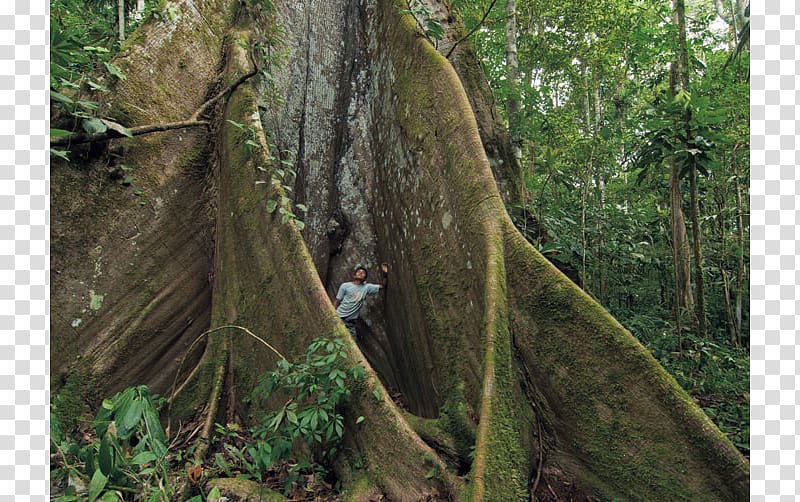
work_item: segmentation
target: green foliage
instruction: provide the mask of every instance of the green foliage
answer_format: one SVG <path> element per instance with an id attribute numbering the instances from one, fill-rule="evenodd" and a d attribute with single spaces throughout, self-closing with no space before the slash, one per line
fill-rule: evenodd
<path id="1" fill-rule="evenodd" d="M 163 20 L 161 21 L 177 22 L 181 19 L 181 12 L 179 7 L 177 4 L 170 2 L 160 2 L 160 8 L 153 10 L 152 14 L 158 19 Z"/>
<path id="2" fill-rule="evenodd" d="M 262 149 L 262 146 L 259 141 L 259 135 L 258 131 L 254 126 L 250 126 L 231 120 L 227 120 L 227 122 L 245 134 L 243 143 L 249 155 L 252 156 L 253 153 Z"/>
<path id="3" fill-rule="evenodd" d="M 454 0 L 467 31 L 482 25 L 471 37 L 502 114 L 508 112 L 502 104 L 514 97 L 522 106 L 514 133 L 522 145 L 525 198 L 509 205 L 509 215 L 526 238 L 559 267 L 578 276 L 582 287 L 658 354 L 663 365 L 696 397 L 716 422 L 746 454 L 747 417 L 741 386 L 748 374 L 714 362 L 730 356 L 739 361 L 746 360 L 749 283 L 747 181 L 749 174 L 748 58 L 738 56 L 747 24 L 733 23 L 735 3 L 722 5 L 723 24 L 712 4 L 688 4 L 689 89 L 670 89 L 669 68 L 678 56 L 678 39 L 670 1 L 634 2 L 615 0 L 566 1 L 548 0 L 517 0 L 516 20 L 519 67 L 522 85 L 513 86 L 506 62 L 505 11 L 496 8 L 484 19 L 490 0 Z M 709 337 L 701 343 L 692 333 L 676 333 L 669 180 L 672 161 L 686 174 L 691 162 L 698 170 L 699 232 L 704 256 L 703 270 Z M 659 349 L 662 335 L 674 345 L 668 350 Z M 699 354 L 704 354 L 701 367 L 692 366 Z M 683 206 L 688 215 L 688 196 Z"/>
<path id="4" fill-rule="evenodd" d="M 267 200 L 266 207 L 269 213 L 273 213 L 277 210 L 282 225 L 292 220 L 299 230 L 304 230 L 304 222 L 298 218 L 296 211 L 307 213 L 308 209 L 305 204 L 294 204 L 289 197 L 283 194 L 292 192 L 291 182 L 296 176 L 292 161 L 275 157 L 271 152 L 277 149 L 269 143 L 265 153 L 270 165 L 275 167 L 268 168 L 260 165 L 256 166 L 257 170 L 269 176 L 269 180 L 257 180 L 255 185 L 266 185 L 274 189 L 270 192 L 276 196 Z M 254 126 L 248 126 L 232 120 L 226 121 L 244 133 L 244 145 L 250 155 L 263 148 L 259 140 L 259 133 Z M 291 152 L 282 152 L 291 158 Z"/>
<path id="5" fill-rule="evenodd" d="M 700 337 L 690 332 L 678 337 L 670 324 L 657 317 L 639 314 L 623 321 L 679 383 L 698 403 L 716 424 L 743 453 L 749 454 L 749 354 L 744 348 L 732 346 L 724 341 L 715 341 Z"/>
<path id="6" fill-rule="evenodd" d="M 421 32 L 435 48 L 444 35 L 444 30 L 440 22 L 434 18 L 430 9 L 425 3 L 420 0 L 407 0 L 407 4 L 408 8 L 401 11 L 404 14 L 410 14 L 414 19 Z"/>
<path id="7" fill-rule="evenodd" d="M 202 502 L 205 500 L 219 500 L 221 497 L 221 492 L 218 487 L 213 487 L 209 492 L 205 499 L 200 495 L 196 495 L 188 499 L 186 502 Z"/>
<path id="8" fill-rule="evenodd" d="M 663 94 L 659 95 L 654 104 L 646 109 L 641 125 L 645 130 L 635 149 L 633 162 L 631 169 L 639 169 L 637 181 L 641 182 L 651 175 L 651 167 L 658 167 L 672 160 L 680 166 L 680 176 L 684 177 L 688 171 L 690 158 L 693 159 L 698 171 L 706 177 L 718 165 L 713 155 L 716 148 L 714 140 L 726 117 L 712 107 L 707 96 L 694 97 L 686 91 L 681 90 L 670 99 Z M 687 139 L 684 129 L 676 129 L 675 124 L 685 114 L 689 114 L 692 137 Z"/>
<path id="9" fill-rule="evenodd" d="M 158 398 L 150 395 L 146 386 L 138 386 L 125 389 L 103 403 L 92 425 L 96 436 L 83 444 L 75 441 L 62 430 L 57 413 L 51 413 L 51 444 L 55 453 L 51 466 L 51 477 L 55 480 L 65 482 L 67 478 L 78 481 L 79 485 L 87 487 L 89 500 L 119 500 L 121 493 L 131 491 L 145 495 L 148 500 L 170 500 L 171 493 L 169 484 L 166 437 L 160 423 L 157 408 Z M 77 500 L 79 495 L 75 487 L 76 483 L 71 483 L 62 496 L 56 499 L 62 502 Z"/>
<path id="10" fill-rule="evenodd" d="M 281 396 L 287 400 L 277 409 L 263 416 L 261 421 L 246 432 L 238 424 L 216 425 L 213 441 L 218 447 L 210 466 L 204 467 L 228 477 L 254 478 L 264 482 L 272 469 L 286 469 L 285 488 L 287 492 L 302 475 L 312 471 L 324 476 L 326 466 L 336 456 L 345 433 L 342 409 L 350 395 L 352 384 L 364 378 L 365 370 L 361 364 L 351 364 L 342 341 L 338 339 L 317 338 L 309 347 L 303 359 L 295 364 L 282 359 L 274 371 L 262 374 L 250 400 L 263 403 Z M 77 441 L 64 430 L 60 416 L 65 413 L 66 401 L 55 395 L 51 408 L 51 479 L 55 487 L 64 487 L 63 493 L 54 499 L 59 502 L 128 500 L 133 493 L 135 500 L 166 501 L 175 499 L 175 487 L 169 473 L 169 458 L 180 463 L 193 457 L 192 449 L 169 453 L 165 435 L 159 420 L 158 409 L 163 399 L 150 395 L 147 386 L 128 387 L 105 401 L 91 424 L 92 430 Z M 294 463 L 289 463 L 301 443 L 311 456 Z M 366 420 L 360 415 L 355 421 L 356 426 Z M 196 465 L 197 470 L 202 473 L 204 468 Z"/>
<path id="11" fill-rule="evenodd" d="M 437 477 L 441 474 L 439 464 L 435 463 L 433 457 L 429 454 L 425 454 L 422 459 L 425 466 L 429 468 L 425 475 L 426 479 L 431 479 Z"/>
<path id="12" fill-rule="evenodd" d="M 325 475 L 326 467 L 336 456 L 345 432 L 345 427 L 342 409 L 350 395 L 351 384 L 364 378 L 365 370 L 361 364 L 350 364 L 343 342 L 337 339 L 318 338 L 312 342 L 302 360 L 294 363 L 284 360 L 279 361 L 275 370 L 261 375 L 257 386 L 248 401 L 274 406 L 278 397 L 284 402 L 262 417 L 258 423 L 247 432 L 236 424 L 216 425 L 215 442 L 219 444 L 219 451 L 214 455 L 213 469 L 228 477 L 236 476 L 264 481 L 272 470 L 285 470 L 285 490 L 287 494 L 293 483 L 304 473 L 312 471 Z M 309 454 L 309 458 L 291 462 L 301 444 Z M 356 424 L 362 423 L 365 417 L 357 417 Z"/>
<path id="13" fill-rule="evenodd" d="M 261 467 L 267 467 L 279 460 L 288 458 L 295 440 L 301 440 L 311 449 L 312 455 L 322 462 L 333 460 L 344 434 L 344 418 L 341 413 L 341 408 L 351 394 L 347 384 L 364 378 L 365 370 L 360 364 L 347 366 L 348 358 L 342 340 L 336 339 L 317 338 L 309 347 L 303 361 L 294 363 L 284 360 L 278 362 L 277 369 L 260 376 L 259 383 L 252 396 L 253 401 L 264 402 L 272 396 L 283 395 L 286 400 L 280 408 L 267 414 L 253 432 L 258 443 L 247 450 Z"/>
<path id="14" fill-rule="evenodd" d="M 255 456 L 251 450 L 258 450 L 253 440 L 248 437 L 238 424 L 232 423 L 225 426 L 217 423 L 215 427 L 215 435 L 212 441 L 220 445 L 221 451 L 214 453 L 213 468 L 226 477 L 257 478 L 259 481 L 263 480 L 270 465 L 264 465 L 263 459 L 256 451 Z"/>
<path id="15" fill-rule="evenodd" d="M 50 61 L 50 101 L 56 112 L 53 116 L 59 127 L 51 137 L 64 136 L 63 132 L 85 132 L 90 134 L 103 133 L 110 128 L 129 136 L 129 130 L 107 118 L 108 110 L 102 109 L 98 100 L 92 99 L 92 95 L 109 92 L 108 82 L 127 79 L 124 70 L 109 61 L 119 49 L 120 42 L 116 39 L 117 1 L 51 0 Z M 136 2 L 126 2 L 126 29 L 133 29 L 145 17 L 150 14 L 158 3 L 154 0 L 148 0 L 141 16 L 131 16 L 135 8 Z M 68 160 L 69 151 L 52 149 L 52 155 Z M 97 77 L 100 69 L 104 69 L 107 75 L 108 83 Z"/>

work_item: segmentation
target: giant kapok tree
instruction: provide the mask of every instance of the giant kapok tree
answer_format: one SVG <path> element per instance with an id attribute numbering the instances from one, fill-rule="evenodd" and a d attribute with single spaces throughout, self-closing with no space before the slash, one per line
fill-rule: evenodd
<path id="1" fill-rule="evenodd" d="M 115 121 L 140 134 L 130 138 L 70 138 L 71 160 L 52 164 L 52 380 L 55 393 L 72 393 L 91 406 L 125 386 L 142 383 L 165 395 L 180 381 L 169 410 L 172 424 L 191 418 L 205 424 L 205 435 L 232 414 L 250 421 L 263 411 L 243 402 L 258 374 L 273 366 L 276 357 L 254 338 L 216 327 L 245 326 L 288 356 L 300 354 L 318 335 L 344 339 L 350 357 L 367 367 L 367 379 L 355 388 L 346 411 L 345 447 L 333 463 L 339 481 L 357 499 L 383 494 L 392 500 L 416 500 L 435 491 L 463 500 L 528 500 L 535 480 L 541 495 L 566 484 L 576 493 L 602 500 L 745 500 L 748 492 L 748 463 L 656 361 L 620 324 L 533 249 L 515 229 L 503 205 L 515 192 L 514 164 L 501 128 L 492 116 L 479 66 L 465 42 L 445 58 L 462 28 L 451 17 L 438 51 L 423 36 L 403 3 L 392 0 L 312 0 L 300 3 L 276 1 L 273 8 L 235 0 L 179 0 L 169 15 L 148 21 L 127 40 L 114 64 L 124 71 L 125 80 L 108 75 L 103 105 Z M 329 299 L 357 261 L 374 268 L 381 260 L 391 264 L 386 296 L 366 308 L 363 340 L 353 340 L 336 315 Z M 271 182 L 279 165 L 291 167 L 278 182 Z M 442 469 L 429 476 L 431 462 Z"/>

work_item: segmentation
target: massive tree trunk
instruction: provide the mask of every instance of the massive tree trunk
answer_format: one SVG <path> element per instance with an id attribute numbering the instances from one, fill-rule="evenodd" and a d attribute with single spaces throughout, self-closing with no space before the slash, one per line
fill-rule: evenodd
<path id="1" fill-rule="evenodd" d="M 457 71 L 414 30 L 413 21 L 392 1 L 316 1 L 277 3 L 273 22 L 285 27 L 286 62 L 271 69 L 275 88 L 245 82 L 216 110 L 212 128 L 162 132 L 72 152 L 73 164 L 54 163 L 52 173 L 53 241 L 52 358 L 54 391 L 96 407 L 103 395 L 142 382 L 167 395 L 177 380 L 180 392 L 171 402 L 171 423 L 200 418 L 208 425 L 235 414 L 250 422 L 263 411 L 243 403 L 258 374 L 272 366 L 275 357 L 232 329 L 214 332 L 190 354 L 188 348 L 205 330 L 231 324 L 248 327 L 290 357 L 301 354 L 313 338 L 324 335 L 344 338 L 351 357 L 367 366 L 367 381 L 355 389 L 347 410 L 345 446 L 334 467 L 345 488 L 357 498 L 384 492 L 392 500 L 419 500 L 434 490 L 470 500 L 527 500 L 535 478 L 538 497 L 553 491 L 608 499 L 687 500 L 745 500 L 748 492 L 748 464 L 690 398 L 626 330 L 543 258 L 519 235 L 505 212 L 463 83 L 480 77 Z M 206 99 L 250 70 L 245 49 L 255 32 L 240 1 L 182 0 L 178 19 L 149 22 L 129 39 L 117 63 L 128 77 L 116 82 L 108 104 L 127 126 L 186 119 Z M 363 342 L 357 345 L 337 317 L 328 298 L 357 260 L 373 267 L 380 261 L 390 262 L 390 285 L 384 300 L 366 306 Z M 294 194 L 310 208 L 302 234 L 292 222 L 284 224 L 266 209 L 271 193 L 260 169 L 275 166 L 265 153 L 270 137 L 271 151 L 297 166 Z M 251 127 L 263 149 L 250 151 L 242 131 L 228 120 Z M 129 188 L 114 178 L 122 162 L 137 179 Z M 430 462 L 439 465 L 439 475 L 429 479 Z"/>

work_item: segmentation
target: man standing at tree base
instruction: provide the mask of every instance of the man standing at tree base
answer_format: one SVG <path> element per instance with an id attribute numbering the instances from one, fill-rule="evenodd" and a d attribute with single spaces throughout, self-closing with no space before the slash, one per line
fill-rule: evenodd
<path id="1" fill-rule="evenodd" d="M 354 275 L 352 281 L 341 284 L 337 293 L 334 305 L 337 314 L 342 320 L 354 338 L 357 338 L 356 325 L 356 320 L 367 296 L 376 294 L 380 291 L 386 288 L 388 276 L 388 263 L 381 263 L 381 284 L 366 283 L 366 279 L 368 275 L 367 268 L 360 264 L 354 267 Z"/>

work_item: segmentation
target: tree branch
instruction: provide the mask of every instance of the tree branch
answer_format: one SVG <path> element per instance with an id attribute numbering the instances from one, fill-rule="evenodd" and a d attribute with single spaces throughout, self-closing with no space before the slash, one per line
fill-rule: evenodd
<path id="1" fill-rule="evenodd" d="M 66 146 L 70 145 L 103 141 L 115 138 L 126 137 L 128 136 L 116 130 L 110 128 L 104 132 L 91 134 L 87 133 L 77 133 L 66 136 L 51 139 L 50 146 Z M 208 121 L 189 120 L 164 124 L 154 124 L 136 127 L 129 129 L 131 137 L 150 133 L 204 125 L 209 125 Z"/>
<path id="2" fill-rule="evenodd" d="M 445 56 L 446 59 L 448 59 L 458 44 L 462 42 L 477 31 L 483 24 L 491 11 L 497 0 L 492 0 L 492 1 L 489 7 L 485 12 L 482 18 L 478 24 L 463 37 L 455 42 Z"/>
<path id="3" fill-rule="evenodd" d="M 251 43 L 250 57 L 253 64 L 253 69 L 249 72 L 241 77 L 227 88 L 219 93 L 215 96 L 204 103 L 193 113 L 189 120 L 197 121 L 197 120 L 210 106 L 223 97 L 231 93 L 242 84 L 249 79 L 257 74 L 261 70 L 256 63 L 253 51 L 254 44 Z"/>
<path id="4" fill-rule="evenodd" d="M 163 124 L 154 124 L 129 128 L 130 137 L 157 132 L 200 126 L 207 126 L 211 123 L 206 120 L 199 120 L 209 107 L 225 96 L 236 90 L 239 86 L 258 73 L 260 69 L 257 64 L 253 53 L 254 43 L 251 43 L 249 55 L 254 68 L 225 89 L 203 103 L 187 120 Z M 50 147 L 95 142 L 129 136 L 113 128 L 109 128 L 101 133 L 78 133 L 50 139 Z"/>
<path id="5" fill-rule="evenodd" d="M 411 6 L 411 0 L 406 0 L 406 4 L 408 8 L 407 11 L 413 18 L 417 26 L 420 30 L 422 35 L 428 40 L 431 45 L 435 48 L 436 44 L 432 38 L 428 34 L 422 22 L 418 19 Z"/>

